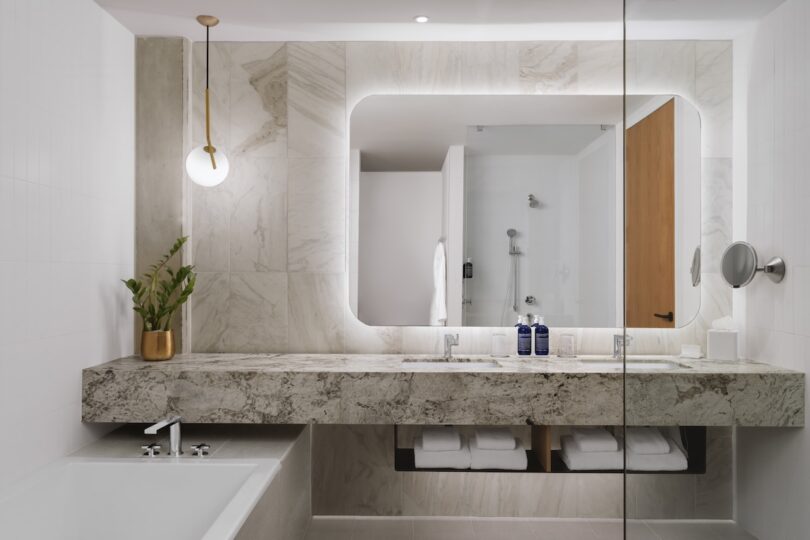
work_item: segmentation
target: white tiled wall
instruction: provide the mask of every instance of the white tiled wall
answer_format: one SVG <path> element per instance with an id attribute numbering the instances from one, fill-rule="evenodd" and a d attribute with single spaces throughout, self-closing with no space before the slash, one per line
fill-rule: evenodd
<path id="1" fill-rule="evenodd" d="M 752 41 L 748 90 L 748 189 L 747 238 L 763 257 L 782 256 L 787 264 L 786 279 L 777 286 L 759 275 L 746 290 L 747 353 L 750 357 L 807 373 L 810 369 L 810 186 L 807 159 L 807 146 L 810 135 L 810 44 L 806 29 L 810 22 L 810 3 L 805 0 L 789 0 L 770 15 L 757 29 Z M 807 503 L 810 498 L 810 431 L 806 429 L 741 429 L 738 438 L 738 520 L 761 540 L 807 538 L 810 525 Z"/>
<path id="2" fill-rule="evenodd" d="M 134 242 L 134 43 L 133 36 L 90 0 L 1 0 L 0 5 L 0 426 L 0 487 L 48 461 L 73 450 L 93 439 L 98 432 L 80 423 L 81 369 L 132 352 L 132 318 L 125 289 L 118 280 L 132 274 Z"/>

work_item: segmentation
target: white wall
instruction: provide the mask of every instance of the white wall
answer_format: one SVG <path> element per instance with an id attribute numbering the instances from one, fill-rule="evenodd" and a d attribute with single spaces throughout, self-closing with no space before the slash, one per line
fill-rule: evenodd
<path id="1" fill-rule="evenodd" d="M 581 152 L 577 157 L 579 188 L 579 233 L 578 240 L 579 254 L 578 261 L 580 308 L 577 315 L 576 325 L 584 327 L 609 327 L 617 324 L 616 311 L 617 288 L 624 290 L 617 281 L 615 261 L 617 257 L 615 228 L 610 225 L 616 224 L 616 142 L 616 129 L 610 129 Z"/>
<path id="2" fill-rule="evenodd" d="M 748 187 L 747 240 L 753 244 L 763 259 L 776 255 L 782 256 L 788 265 L 785 280 L 777 285 L 760 275 L 746 288 L 746 346 L 750 358 L 810 373 L 810 253 L 810 185 L 806 144 L 810 122 L 810 65 L 808 61 L 807 28 L 810 24 L 810 2 L 789 0 L 761 23 L 751 43 L 750 74 L 748 81 Z M 738 522 L 761 540 L 793 540 L 807 537 L 810 530 L 810 429 L 758 429 L 738 429 L 737 504 Z"/>
<path id="3" fill-rule="evenodd" d="M 126 291 L 118 279 L 131 276 L 134 264 L 134 37 L 90 0 L 3 0 L 0 4 L 0 274 L 0 421 L 4 435 L 0 450 L 0 487 L 53 459 L 70 452 L 93 440 L 99 432 L 80 423 L 81 369 L 133 352 L 133 321 Z"/>
<path id="4" fill-rule="evenodd" d="M 442 234 L 442 195 L 443 181 L 441 172 L 361 172 L 359 183 L 359 212 L 358 309 L 358 319 L 369 325 L 428 325 L 433 288 L 433 260 L 435 247 Z"/>

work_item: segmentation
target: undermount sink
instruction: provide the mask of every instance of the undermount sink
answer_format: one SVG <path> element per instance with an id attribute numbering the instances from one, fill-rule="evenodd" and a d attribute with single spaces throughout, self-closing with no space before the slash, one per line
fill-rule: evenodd
<path id="1" fill-rule="evenodd" d="M 652 371 L 676 369 L 688 368 L 688 366 L 675 362 L 667 360 L 633 360 L 627 359 L 626 366 L 628 371 Z M 608 369 L 623 369 L 625 365 L 621 360 L 585 359 L 580 359 L 581 364 Z"/>
<path id="2" fill-rule="evenodd" d="M 402 366 L 406 368 L 421 369 L 448 370 L 467 370 L 485 368 L 498 368 L 502 367 L 497 361 L 490 359 L 480 358 L 463 358 L 463 357 L 447 359 L 442 357 L 434 358 L 407 358 L 402 361 Z"/>

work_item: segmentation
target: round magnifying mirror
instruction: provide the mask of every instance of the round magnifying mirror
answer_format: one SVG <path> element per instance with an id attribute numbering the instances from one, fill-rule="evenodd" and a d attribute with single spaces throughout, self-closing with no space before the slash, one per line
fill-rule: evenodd
<path id="1" fill-rule="evenodd" d="M 722 274 L 727 283 L 734 288 L 738 288 L 749 284 L 754 278 L 756 274 L 758 261 L 755 249 L 749 243 L 740 241 L 732 244 L 725 251 L 722 258 Z"/>

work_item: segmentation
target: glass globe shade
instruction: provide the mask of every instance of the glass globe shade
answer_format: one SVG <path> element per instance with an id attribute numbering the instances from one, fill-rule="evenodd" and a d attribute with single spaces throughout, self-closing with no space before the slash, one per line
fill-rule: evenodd
<path id="1" fill-rule="evenodd" d="M 229 172 L 229 163 L 227 158 L 224 153 L 218 150 L 214 151 L 214 156 L 217 166 L 215 170 L 212 165 L 210 155 L 205 150 L 205 145 L 194 148 L 189 154 L 186 159 L 186 171 L 192 181 L 199 185 L 206 187 L 212 187 L 217 185 L 224 181 Z"/>

